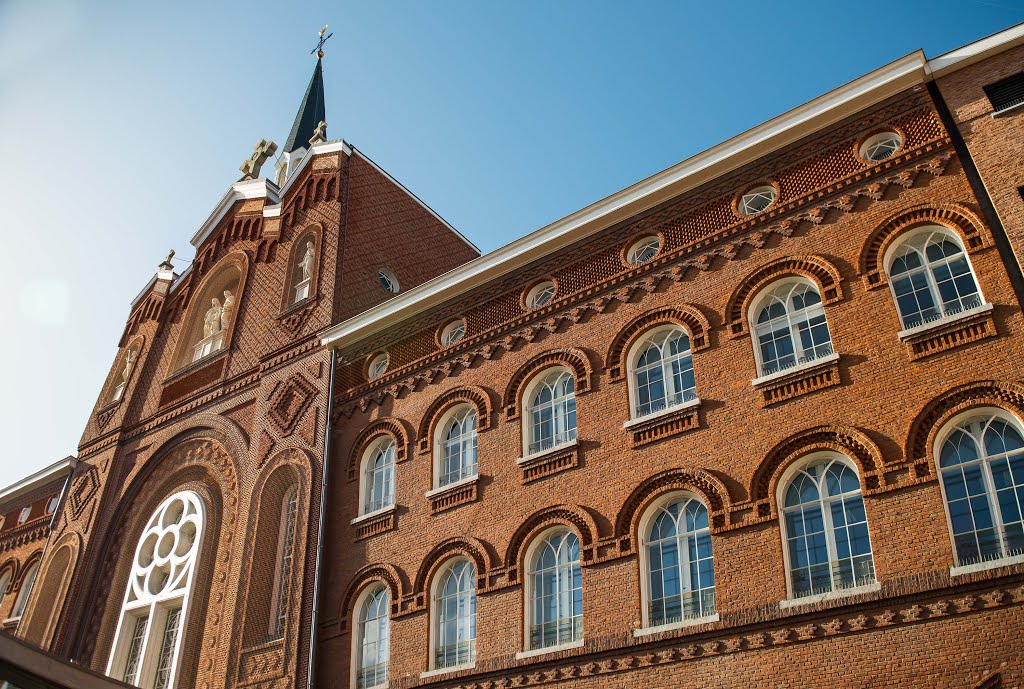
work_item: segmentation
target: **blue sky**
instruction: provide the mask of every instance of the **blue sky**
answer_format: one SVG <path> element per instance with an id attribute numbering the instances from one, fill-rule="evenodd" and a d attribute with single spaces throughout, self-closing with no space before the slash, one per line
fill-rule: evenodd
<path id="1" fill-rule="evenodd" d="M 178 252 L 180 271 L 193 254 L 188 240 L 232 182 L 257 138 L 284 141 L 312 69 L 315 32 L 326 22 L 334 32 L 325 61 L 329 136 L 352 142 L 416 193 L 486 252 L 920 47 L 931 57 L 1024 20 L 1024 0 L 979 0 L 888 3 L 643 2 L 526 1 L 513 3 L 443 0 L 408 2 L 244 2 L 109 3 L 102 0 L 0 0 L 0 185 L 5 197 L 0 229 L 7 260 L 0 276 L 0 381 L 2 385 L 0 486 L 73 452 L 112 360 L 130 304 L 170 247 Z"/>

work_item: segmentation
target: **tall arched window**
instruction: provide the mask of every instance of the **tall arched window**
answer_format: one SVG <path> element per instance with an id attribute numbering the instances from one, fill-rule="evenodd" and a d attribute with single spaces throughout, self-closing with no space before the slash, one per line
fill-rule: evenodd
<path id="1" fill-rule="evenodd" d="M 439 669 L 473 665 L 476 657 L 476 595 L 475 568 L 472 562 L 460 557 L 444 567 L 436 579 L 433 601 L 434 618 L 433 643 L 434 652 L 433 656 L 434 668 Z"/>
<path id="2" fill-rule="evenodd" d="M 191 491 L 181 491 L 165 499 L 155 511 L 143 532 L 135 552 L 112 652 L 108 663 L 107 674 L 131 684 L 148 689 L 163 689 L 174 686 L 182 647 L 181 631 L 185 625 L 205 520 L 203 503 L 197 494 Z"/>
<path id="3" fill-rule="evenodd" d="M 641 527 L 643 543 L 644 567 L 646 571 L 646 626 L 658 626 L 711 616 L 716 613 L 714 571 L 708 513 L 702 501 L 690 493 L 673 493 L 654 504 Z"/>
<path id="4" fill-rule="evenodd" d="M 576 405 L 573 374 L 560 366 L 543 373 L 528 387 L 526 395 L 528 413 L 526 419 L 527 427 L 526 440 L 527 454 L 532 454 L 572 442 L 576 439 Z"/>
<path id="5" fill-rule="evenodd" d="M 952 424 L 943 436 L 937 453 L 942 486 L 948 512 L 957 564 L 962 566 L 1024 554 L 1024 441 L 1019 420 L 991 408 L 971 413 Z"/>
<path id="6" fill-rule="evenodd" d="M 354 653 L 355 685 L 356 689 L 369 689 L 388 686 L 390 631 L 389 615 L 390 597 L 388 590 L 382 586 L 376 586 L 366 591 L 357 607 L 357 616 Z"/>
<path id="7" fill-rule="evenodd" d="M 831 338 L 821 299 L 817 289 L 811 282 L 802 278 L 792 278 L 773 283 L 759 295 L 750 311 L 751 329 L 756 338 L 755 352 L 762 376 L 768 375 L 833 354 Z"/>
<path id="8" fill-rule="evenodd" d="M 633 348 L 630 357 L 633 417 L 642 417 L 696 399 L 695 382 L 689 336 L 676 325 L 655 329 L 642 338 Z"/>
<path id="9" fill-rule="evenodd" d="M 22 577 L 22 581 L 20 590 L 14 604 L 11 616 L 13 618 L 20 618 L 23 614 L 26 608 L 33 589 L 38 572 L 40 563 L 38 559 L 36 562 L 31 565 Z"/>
<path id="10" fill-rule="evenodd" d="M 446 414 L 438 425 L 436 442 L 438 462 L 436 473 L 436 487 L 442 487 L 476 475 L 478 470 L 477 453 L 477 414 L 473 406 L 466 404 L 456 407 Z"/>
<path id="11" fill-rule="evenodd" d="M 527 596 L 528 636 L 529 649 L 540 649 L 582 641 L 583 635 L 582 578 L 581 572 L 579 543 L 576 534 L 566 529 L 553 529 L 543 536 L 528 554 L 528 592 Z"/>
<path id="12" fill-rule="evenodd" d="M 362 514 L 367 514 L 393 506 L 395 497 L 395 445 L 393 439 L 389 436 L 384 436 L 371 444 L 364 457 Z"/>
<path id="13" fill-rule="evenodd" d="M 959 238 L 948 228 L 930 226 L 909 233 L 887 251 L 886 267 L 893 296 L 899 311 L 903 328 L 908 329 L 981 306 L 983 301 L 974 273 Z"/>
<path id="14" fill-rule="evenodd" d="M 269 631 L 271 640 L 284 637 L 288 611 L 288 603 L 290 596 L 297 511 L 298 505 L 298 490 L 293 486 L 286 491 L 281 507 L 281 521 L 279 530 L 275 574 Z"/>
<path id="15" fill-rule="evenodd" d="M 5 598 L 11 583 L 12 575 L 12 569 L 7 569 L 0 577 L 0 610 L 2 610 L 2 604 Z"/>
<path id="16" fill-rule="evenodd" d="M 816 454 L 795 467 L 788 479 L 781 482 L 782 525 L 792 599 L 875 583 L 872 553 L 860 483 L 856 471 L 846 458 L 833 453 Z"/>

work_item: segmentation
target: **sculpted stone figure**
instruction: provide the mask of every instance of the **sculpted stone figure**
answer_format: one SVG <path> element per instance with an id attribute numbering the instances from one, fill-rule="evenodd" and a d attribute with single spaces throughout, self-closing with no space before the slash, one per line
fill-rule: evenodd
<path id="1" fill-rule="evenodd" d="M 211 308 L 206 312 L 204 320 L 204 338 L 208 338 L 222 330 L 222 314 L 223 310 L 220 301 L 215 297 L 211 299 Z"/>
<path id="2" fill-rule="evenodd" d="M 221 330 L 227 330 L 230 325 L 235 307 L 235 297 L 230 290 L 223 290 L 224 299 L 221 317 Z"/>
<path id="3" fill-rule="evenodd" d="M 310 279 L 314 263 L 314 243 L 311 239 L 306 242 L 306 250 L 299 264 L 302 274 L 301 281 L 305 281 Z"/>
<path id="4" fill-rule="evenodd" d="M 135 362 L 137 358 L 137 351 L 133 349 L 127 352 L 125 359 L 125 364 L 122 375 L 122 384 L 126 384 L 129 378 Z"/>

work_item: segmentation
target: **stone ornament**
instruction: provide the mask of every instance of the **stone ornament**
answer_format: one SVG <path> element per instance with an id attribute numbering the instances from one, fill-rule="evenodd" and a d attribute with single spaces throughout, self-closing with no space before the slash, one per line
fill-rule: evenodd
<path id="1" fill-rule="evenodd" d="M 324 121 L 320 121 L 314 130 L 313 136 L 309 139 L 309 143 L 311 146 L 328 141 L 327 140 L 326 135 L 327 127 L 327 123 Z"/>
<path id="2" fill-rule="evenodd" d="M 304 282 L 311 279 L 315 257 L 314 252 L 314 243 L 311 239 L 306 242 L 306 250 L 299 264 L 302 275 L 301 281 Z"/>
<path id="3" fill-rule="evenodd" d="M 238 182 L 256 179 L 259 175 L 261 169 L 266 160 L 276 152 L 278 146 L 273 142 L 261 138 L 255 145 L 252 154 L 247 160 L 243 162 L 239 169 L 243 173 Z"/>
<path id="4" fill-rule="evenodd" d="M 223 307 L 218 299 L 215 297 L 211 299 L 211 308 L 206 312 L 204 320 L 204 339 L 209 338 L 222 331 L 222 323 Z"/>
<path id="5" fill-rule="evenodd" d="M 232 321 L 236 301 L 235 297 L 231 291 L 226 289 L 223 293 L 224 299 L 221 313 L 220 330 L 224 331 L 228 329 Z"/>

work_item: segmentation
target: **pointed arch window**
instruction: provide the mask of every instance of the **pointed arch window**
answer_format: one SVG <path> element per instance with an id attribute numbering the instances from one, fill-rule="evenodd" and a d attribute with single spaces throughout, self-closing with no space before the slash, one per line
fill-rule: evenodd
<path id="1" fill-rule="evenodd" d="M 649 511 L 641 527 L 645 576 L 645 626 L 654 627 L 709 617 L 716 614 L 714 569 L 708 512 L 702 501 L 692 494 L 680 492 L 661 498 Z"/>
<path id="2" fill-rule="evenodd" d="M 204 506 L 198 495 L 191 491 L 181 491 L 165 499 L 150 518 L 136 548 L 111 655 L 108 662 L 107 674 L 134 685 L 148 689 L 164 689 L 175 684 L 183 644 L 181 630 L 185 627 L 205 522 Z"/>
<path id="3" fill-rule="evenodd" d="M 298 487 L 292 486 L 286 491 L 282 503 L 274 583 L 269 632 L 271 639 L 283 638 L 287 621 L 288 603 L 290 596 L 295 541 L 296 521 L 298 506 Z"/>
<path id="4" fill-rule="evenodd" d="M 371 444 L 364 456 L 362 514 L 367 514 L 392 507 L 395 499 L 395 442 L 390 436 L 383 436 Z"/>
<path id="5" fill-rule="evenodd" d="M 371 689 L 388 686 L 390 643 L 390 622 L 389 618 L 390 596 L 386 588 L 379 586 L 368 590 L 357 607 L 357 626 L 355 638 L 355 689 Z"/>
<path id="6" fill-rule="evenodd" d="M 526 444 L 528 454 L 534 454 L 574 442 L 577 436 L 574 379 L 572 372 L 561 366 L 540 374 L 528 388 L 526 394 L 528 414 L 526 420 Z"/>
<path id="7" fill-rule="evenodd" d="M 567 529 L 554 529 L 543 535 L 528 555 L 527 629 L 528 633 L 527 641 L 529 649 L 542 649 L 583 641 L 583 597 L 579 542 L 576 534 Z"/>
<path id="8" fill-rule="evenodd" d="M 477 447 L 478 443 L 477 428 L 477 414 L 473 405 L 463 404 L 456 407 L 446 414 L 438 425 L 437 448 L 438 463 L 436 473 L 436 487 L 442 487 L 477 475 L 478 470 Z"/>
<path id="9" fill-rule="evenodd" d="M 997 410 L 987 409 L 973 413 L 952 424 L 939 445 L 938 463 L 957 565 L 964 566 L 1024 555 L 1024 437 L 1019 420 Z"/>
<path id="10" fill-rule="evenodd" d="M 984 303 L 976 277 L 959 238 L 948 228 L 931 226 L 910 233 L 888 250 L 886 263 L 891 291 L 900 315 L 902 326 L 906 330 L 981 307 Z"/>
<path id="11" fill-rule="evenodd" d="M 30 566 L 23 576 L 20 590 L 13 607 L 11 617 L 14 618 L 20 618 L 23 614 L 26 608 L 34 586 L 38 573 L 40 562 L 38 560 Z"/>
<path id="12" fill-rule="evenodd" d="M 476 598 L 475 567 L 471 561 L 459 557 L 446 566 L 436 578 L 433 600 L 434 617 L 433 642 L 433 661 L 435 669 L 473 666 L 476 656 Z"/>
<path id="13" fill-rule="evenodd" d="M 761 376 L 771 375 L 780 371 L 806 364 L 834 353 L 829 330 L 821 298 L 816 287 L 808 280 L 801 278 L 793 278 L 780 281 L 768 286 L 754 301 L 754 306 L 751 310 L 751 330 L 756 337 L 755 352 Z"/>
<path id="14" fill-rule="evenodd" d="M 782 526 L 791 598 L 799 598 L 874 584 L 875 579 L 872 552 L 860 483 L 856 471 L 846 458 L 831 452 L 809 458 L 797 465 L 788 479 L 781 482 Z"/>
<path id="15" fill-rule="evenodd" d="M 633 347 L 629 361 L 631 370 L 632 406 L 634 417 L 643 417 L 697 399 L 690 343 L 687 333 L 676 325 L 653 329 Z"/>

